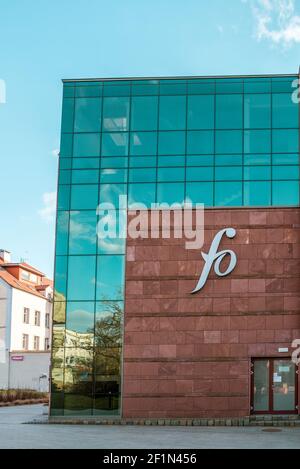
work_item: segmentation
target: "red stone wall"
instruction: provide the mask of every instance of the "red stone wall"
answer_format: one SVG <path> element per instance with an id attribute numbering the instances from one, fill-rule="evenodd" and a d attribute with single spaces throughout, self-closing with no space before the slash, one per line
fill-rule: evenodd
<path id="1" fill-rule="evenodd" d="M 185 250 L 185 239 L 149 239 L 127 240 L 125 327 L 123 397 L 123 417 L 161 417 L 169 418 L 245 416 L 250 414 L 250 357 L 279 357 L 291 355 L 278 353 L 278 347 L 290 347 L 293 339 L 300 338 L 300 209 L 271 209 L 239 209 L 205 210 L 205 244 L 201 250 L 207 252 L 216 233 L 222 228 L 233 227 L 238 231 L 236 237 L 231 240 L 224 236 L 219 249 L 234 249 L 238 259 L 236 269 L 227 277 L 216 277 L 213 270 L 204 288 L 194 296 L 190 294 L 196 285 L 204 263 L 199 250 Z"/>

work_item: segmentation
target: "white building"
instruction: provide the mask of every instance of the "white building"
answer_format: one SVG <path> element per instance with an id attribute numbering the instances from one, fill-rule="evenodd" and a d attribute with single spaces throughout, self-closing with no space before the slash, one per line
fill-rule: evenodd
<path id="1" fill-rule="evenodd" d="M 51 280 L 46 278 L 44 274 L 25 262 L 12 263 L 9 252 L 0 249 L 0 389 L 15 388 L 23 388 L 41 390 L 48 390 L 48 384 L 50 360 L 53 284 Z"/>

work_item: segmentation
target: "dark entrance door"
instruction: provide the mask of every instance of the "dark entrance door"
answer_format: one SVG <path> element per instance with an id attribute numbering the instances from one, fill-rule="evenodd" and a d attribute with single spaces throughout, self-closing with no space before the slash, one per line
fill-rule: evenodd
<path id="1" fill-rule="evenodd" d="M 252 359 L 252 394 L 251 405 L 252 413 L 259 414 L 293 414 L 297 413 L 297 381 L 296 366 L 292 363 L 290 359 L 284 359 L 275 358 L 271 359 Z"/>

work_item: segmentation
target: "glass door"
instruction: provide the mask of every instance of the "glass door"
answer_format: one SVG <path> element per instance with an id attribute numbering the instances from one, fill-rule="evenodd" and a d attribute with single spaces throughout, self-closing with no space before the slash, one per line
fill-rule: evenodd
<path id="1" fill-rule="evenodd" d="M 295 365 L 289 360 L 274 360 L 273 365 L 273 407 L 274 411 L 284 412 L 282 411 L 290 412 L 295 411 L 296 401 L 295 403 L 296 389 L 296 380 Z"/>
<path id="2" fill-rule="evenodd" d="M 297 378 L 295 365 L 288 359 L 254 359 L 252 362 L 252 400 L 251 407 L 253 413 L 278 413 L 286 414 L 297 413 Z"/>

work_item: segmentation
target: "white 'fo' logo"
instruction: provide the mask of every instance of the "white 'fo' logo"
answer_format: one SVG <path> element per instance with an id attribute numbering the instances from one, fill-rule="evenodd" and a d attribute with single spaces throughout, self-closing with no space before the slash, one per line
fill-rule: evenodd
<path id="1" fill-rule="evenodd" d="M 214 263 L 214 269 L 216 274 L 221 277 L 226 276 L 231 273 L 234 269 L 236 265 L 237 261 L 237 257 L 235 253 L 231 250 L 225 250 L 217 252 L 222 238 L 225 233 L 228 238 L 234 238 L 236 234 L 236 230 L 233 228 L 227 228 L 218 232 L 214 238 L 212 243 L 208 254 L 201 252 L 201 254 L 205 262 L 205 264 L 197 285 L 195 289 L 191 293 L 195 293 L 201 290 L 204 286 L 206 282 L 212 266 Z M 230 262 L 225 272 L 220 272 L 220 265 L 222 261 L 226 255 L 230 255 Z"/>

